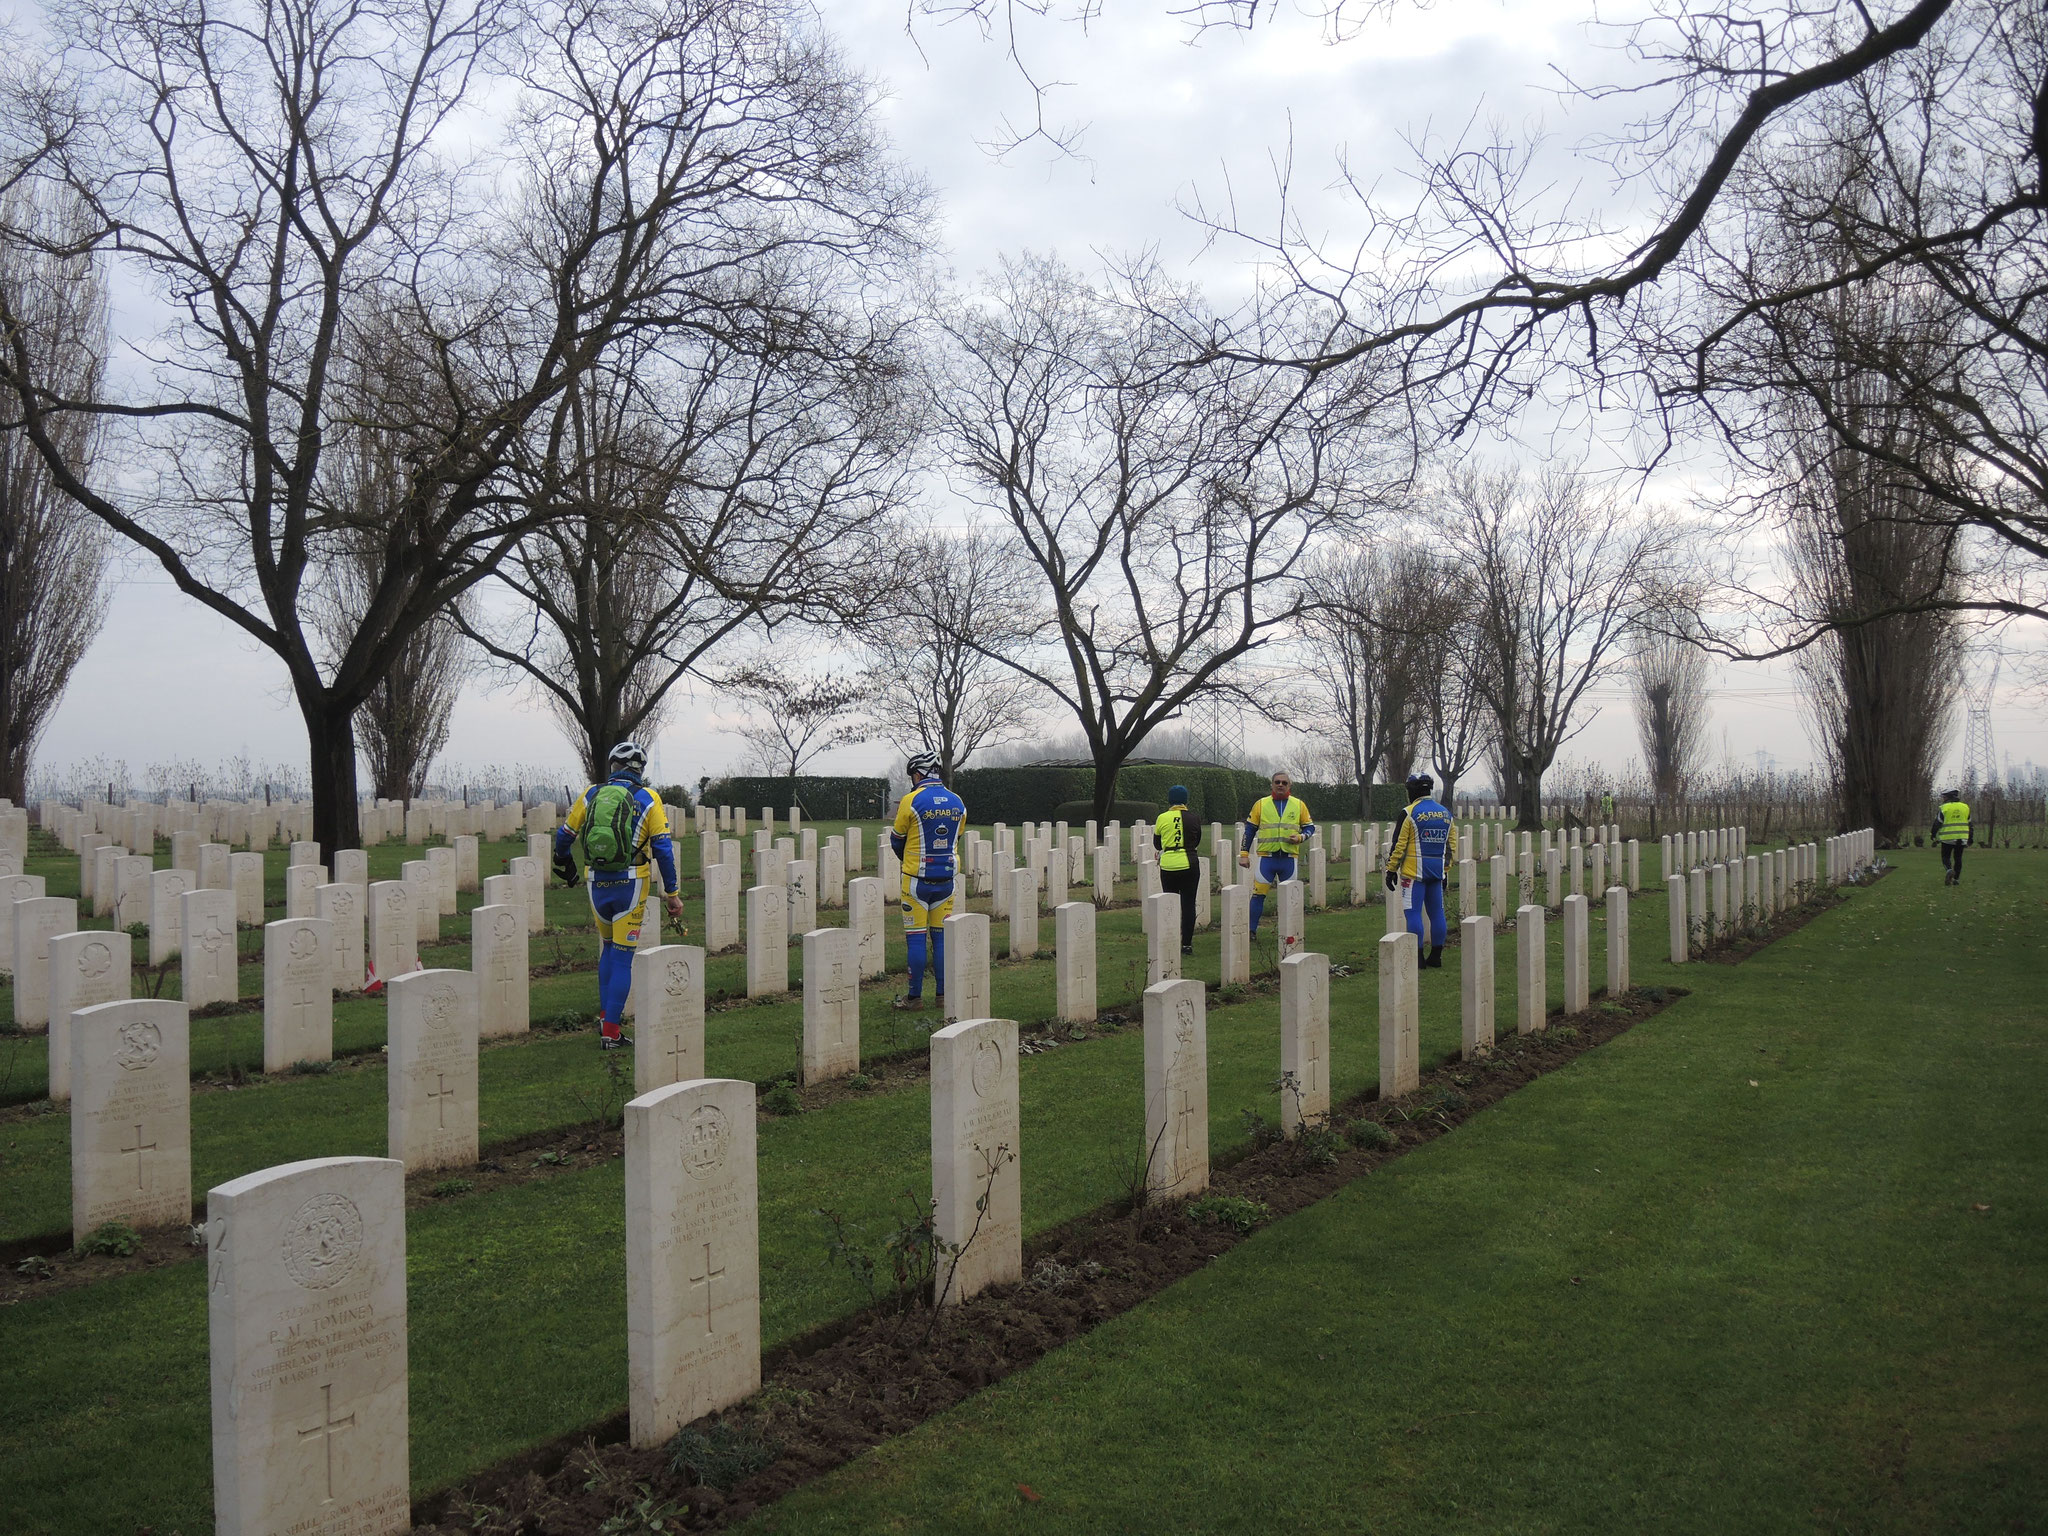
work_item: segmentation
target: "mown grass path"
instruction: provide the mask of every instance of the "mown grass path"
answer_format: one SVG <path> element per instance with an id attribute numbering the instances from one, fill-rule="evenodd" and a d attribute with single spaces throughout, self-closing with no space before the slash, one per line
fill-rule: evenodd
<path id="1" fill-rule="evenodd" d="M 2030 853 L 1981 858 L 1965 887 L 1945 891 L 1929 854 L 1907 852 L 1901 872 L 1733 970 L 1699 966 L 1696 995 L 1333 1198 L 1274 1226 L 1146 1305 L 760 1515 L 747 1529 L 778 1532 L 995 1531 L 1038 1525 L 1064 1532 L 2024 1531 L 2038 1529 L 2048 1502 L 2048 1077 L 2048 865 Z"/>

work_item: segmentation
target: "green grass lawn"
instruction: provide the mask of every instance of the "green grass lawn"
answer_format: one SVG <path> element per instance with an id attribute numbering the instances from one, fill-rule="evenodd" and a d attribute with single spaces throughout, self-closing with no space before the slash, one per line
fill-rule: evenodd
<path id="1" fill-rule="evenodd" d="M 423 1208 L 410 1215 L 414 1486 L 425 1491 L 516 1449 L 606 1416 L 624 1400 L 620 1171 L 615 1164 Z M 203 1270 L 184 1264 L 8 1308 L 0 1335 L 0 1503 L 22 1531 L 205 1530 L 209 1522 Z M 832 1207 L 878 1236 L 891 1211 L 928 1194 L 928 1095 L 919 1086 L 850 1099 L 804 1116 L 763 1122 L 764 1333 L 772 1344 L 843 1312 L 858 1300 L 846 1275 L 827 1265 L 817 1208 Z M 1142 1126 L 1142 1044 L 1132 1027 L 1023 1061 L 1025 1223 L 1035 1232 L 1112 1198 Z M 384 1075 L 376 1070 L 282 1080 L 195 1097 L 195 1188 L 294 1157 L 382 1150 Z M 483 1055 L 484 1140 L 586 1119 L 602 1070 L 588 1036 L 539 1036 Z M 1275 1108 L 1277 1000 L 1258 994 L 1211 1013 L 1212 1143 L 1221 1151 L 1243 1138 L 1242 1110 Z M 1376 992 L 1372 961 L 1382 917 L 1371 908 L 1311 915 L 1310 943 L 1360 970 L 1333 989 L 1333 1073 L 1340 1092 L 1376 1077 Z M 0 1236 L 61 1229 L 66 1192 L 61 1113 L 0 1123 Z M 707 1043 L 712 1072 L 763 1079 L 791 1065 L 799 1010 L 791 1000 L 714 1012 Z M 1663 901 L 1648 896 L 1632 908 L 1638 983 L 1680 978 L 1701 992 L 1639 1035 L 1750 986 L 1755 967 L 1663 965 Z M 1051 962 L 996 968 L 996 1011 L 1030 1021 L 1052 1013 Z M 1457 1048 L 1456 970 L 1425 979 L 1422 1055 L 1433 1063 Z M 1135 911 L 1102 918 L 1104 1001 L 1131 996 L 1142 974 L 1120 981 L 1139 952 Z M 863 1003 L 867 1050 L 906 1048 L 923 1039 L 919 1018 L 891 1014 L 879 986 Z M 1512 937 L 1499 948 L 1499 1020 L 1512 1028 Z M 552 893 L 550 921 L 577 923 L 579 895 Z M 587 973 L 536 983 L 536 1014 L 543 989 L 594 990 Z M 1214 974 L 1214 937 L 1201 941 L 1194 973 Z M 1593 976 L 1603 975 L 1603 935 L 1595 917 Z M 1551 999 L 1562 987 L 1552 923 Z M 1793 943 L 1849 919 L 1839 912 Z"/>
<path id="2" fill-rule="evenodd" d="M 1465 1531 L 2038 1531 L 2048 1510 L 2048 1128 L 2039 1106 L 2048 1081 L 2048 867 L 2029 854 L 1983 859 L 1959 891 L 1943 890 L 1929 854 L 1908 853 L 1898 875 L 1735 970 L 1701 966 L 1697 995 L 1326 1202 L 1279 1223 L 1157 1299 L 757 1517 L 758 1531 Z"/>

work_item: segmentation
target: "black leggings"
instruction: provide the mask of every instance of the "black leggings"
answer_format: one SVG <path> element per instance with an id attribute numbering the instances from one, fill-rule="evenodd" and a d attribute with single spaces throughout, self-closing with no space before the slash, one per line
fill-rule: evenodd
<path id="1" fill-rule="evenodd" d="M 1160 869 L 1161 890 L 1177 894 L 1180 899 L 1182 948 L 1192 945 L 1196 915 L 1196 896 L 1201 878 L 1199 867 L 1192 864 L 1185 870 Z"/>
<path id="2" fill-rule="evenodd" d="M 1943 869 L 1952 871 L 1955 878 L 1959 880 L 1962 871 L 1963 857 L 1966 844 L 1953 842 L 1943 842 L 1940 846 Z"/>

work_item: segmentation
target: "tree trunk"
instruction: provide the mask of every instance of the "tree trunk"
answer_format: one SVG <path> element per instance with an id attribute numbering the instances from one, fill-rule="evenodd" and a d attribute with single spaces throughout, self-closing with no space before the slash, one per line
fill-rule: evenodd
<path id="1" fill-rule="evenodd" d="M 1099 825 L 1110 820 L 1110 808 L 1115 799 L 1116 781 L 1127 753 L 1110 754 L 1112 749 L 1104 748 L 1096 752 L 1094 760 L 1093 814 Z"/>
<path id="2" fill-rule="evenodd" d="M 1519 765 L 1517 792 L 1517 830 L 1533 832 L 1542 830 L 1541 793 L 1541 774 L 1528 764 Z"/>
<path id="3" fill-rule="evenodd" d="M 361 847 L 354 709 L 338 707 L 324 691 L 309 697 L 310 690 L 299 695 L 309 741 L 309 763 L 314 811 L 314 835 L 331 875 L 337 850 Z"/>

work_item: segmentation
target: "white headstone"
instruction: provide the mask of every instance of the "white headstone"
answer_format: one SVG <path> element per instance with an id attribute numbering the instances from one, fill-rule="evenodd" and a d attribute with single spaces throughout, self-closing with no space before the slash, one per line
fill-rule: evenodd
<path id="1" fill-rule="evenodd" d="M 237 923 L 249 927 L 261 927 L 265 916 L 265 876 L 263 855 L 257 852 L 233 852 L 230 856 L 229 878 L 234 897 L 234 915 Z"/>
<path id="2" fill-rule="evenodd" d="M 69 1100 L 71 1063 L 69 1018 L 77 1010 L 108 1002 L 126 1000 L 132 996 L 131 943 L 127 935 L 100 930 L 87 930 L 53 935 L 49 941 L 49 989 L 48 1096 L 54 1103 Z"/>
<path id="3" fill-rule="evenodd" d="M 546 922 L 545 905 L 546 884 L 548 877 L 548 863 L 529 854 L 511 859 L 508 863 L 508 872 L 520 881 L 525 898 L 525 906 L 529 934 L 544 931 Z"/>
<path id="4" fill-rule="evenodd" d="M 337 1157 L 285 1164 L 229 1181 L 209 1191 L 207 1209 L 215 1536 L 398 1536 L 411 1528 L 407 1303 L 403 1168 L 386 1158 Z"/>
<path id="5" fill-rule="evenodd" d="M 1584 1012 L 1590 1005 L 1590 910 L 1587 898 L 1580 893 L 1565 898 L 1563 921 L 1563 976 L 1564 990 L 1563 1013 L 1568 1016 Z"/>
<path id="6" fill-rule="evenodd" d="M 263 1071 L 280 1073 L 300 1061 L 318 1062 L 332 1059 L 333 931 L 330 923 L 310 917 L 268 923 L 264 930 Z"/>
<path id="7" fill-rule="evenodd" d="M 807 859 L 792 859 L 786 863 L 784 870 L 784 885 L 788 911 L 786 932 L 804 935 L 817 927 L 817 882 L 815 861 Z"/>
<path id="8" fill-rule="evenodd" d="M 885 898 L 881 881 L 874 877 L 859 877 L 848 882 L 848 930 L 851 935 L 859 975 L 864 980 L 886 974 L 886 957 L 884 921 Z"/>
<path id="9" fill-rule="evenodd" d="M 1151 985 L 1162 981 L 1179 979 L 1181 975 L 1181 899 L 1177 893 L 1165 892 L 1147 897 L 1143 905 L 1144 928 L 1147 941 L 1147 984 Z"/>
<path id="10" fill-rule="evenodd" d="M 944 920 L 946 1004 L 947 1019 L 988 1017 L 991 993 L 991 936 L 989 915 L 980 913 L 959 913 Z"/>
<path id="11" fill-rule="evenodd" d="M 1619 998 L 1631 988 L 1629 951 L 1628 894 L 1626 887 L 1617 884 L 1608 888 L 1606 894 L 1607 916 L 1607 990 L 1610 1000 Z"/>
<path id="12" fill-rule="evenodd" d="M 202 889 L 232 889 L 230 856 L 232 851 L 226 843 L 209 842 L 201 844 L 198 851 L 197 871 Z"/>
<path id="13" fill-rule="evenodd" d="M 1200 1193 L 1209 1182 L 1208 1086 L 1206 1060 L 1206 1010 L 1203 986 L 1199 980 L 1186 979 L 1150 985 L 1144 993 L 1144 1052 L 1145 1060 L 1147 1191 L 1156 1198 L 1183 1198 Z"/>
<path id="14" fill-rule="evenodd" d="M 1278 928 L 1277 933 L 1278 953 L 1281 958 L 1304 951 L 1305 943 L 1305 899 L 1306 889 L 1297 878 L 1278 883 L 1275 889 Z"/>
<path id="15" fill-rule="evenodd" d="M 362 990 L 366 974 L 366 948 L 365 944 L 367 888 L 351 883 L 336 883 L 315 888 L 315 915 L 329 924 L 332 943 L 329 974 L 332 988 L 336 993 L 352 993 Z"/>
<path id="16" fill-rule="evenodd" d="M 1279 966 L 1281 995 L 1281 1123 L 1284 1134 L 1293 1136 L 1304 1123 L 1317 1124 L 1328 1117 L 1330 1093 L 1329 1062 L 1329 957 L 1305 951 L 1282 959 Z"/>
<path id="17" fill-rule="evenodd" d="M 1027 867 L 1011 871 L 1009 908 L 1010 940 L 1009 954 L 1013 958 L 1031 958 L 1037 953 L 1039 921 L 1036 874 Z"/>
<path id="18" fill-rule="evenodd" d="M 414 893 L 404 881 L 379 881 L 369 885 L 367 929 L 369 977 L 379 985 L 420 968 L 417 952 L 417 922 Z"/>
<path id="19" fill-rule="evenodd" d="M 47 897 L 45 876 L 13 875 L 0 875 L 0 973 L 11 977 L 14 973 L 15 949 L 16 903 Z"/>
<path id="20" fill-rule="evenodd" d="M 301 864 L 288 867 L 285 873 L 285 913 L 288 918 L 317 916 L 317 890 L 328 883 L 325 868 L 316 864 Z"/>
<path id="21" fill-rule="evenodd" d="M 1547 964 L 1544 908 L 1530 903 L 1519 908 L 1517 914 L 1517 1029 L 1524 1036 L 1547 1028 Z"/>
<path id="22" fill-rule="evenodd" d="M 236 1001 L 239 997 L 239 951 L 237 927 L 237 896 L 233 891 L 200 890 L 187 892 L 181 899 L 181 991 L 186 1004 L 195 1009 L 216 1003 Z"/>
<path id="23" fill-rule="evenodd" d="M 633 961 L 632 993 L 639 999 L 634 1044 L 636 1094 L 644 1093 L 704 1076 L 704 949 L 686 945 L 664 945 L 637 951 Z"/>
<path id="24" fill-rule="evenodd" d="M 1092 902 L 1068 902 L 1055 909 L 1056 967 L 1056 1014 L 1062 1021 L 1092 1023 L 1098 1016 L 1096 913 Z"/>
<path id="25" fill-rule="evenodd" d="M 746 893 L 747 923 L 747 977 L 749 998 L 779 994 L 789 991 L 786 893 L 781 885 L 752 886 Z"/>
<path id="26" fill-rule="evenodd" d="M 190 1224 L 192 1207 L 188 1009 L 181 1000 L 115 1000 L 76 1010 L 70 1017 L 72 1224 L 74 1244 L 105 1223 L 118 1221 L 138 1229 Z"/>
<path id="27" fill-rule="evenodd" d="M 635 1098 L 625 1106 L 625 1170 L 630 1437 L 635 1447 L 658 1447 L 695 1418 L 748 1398 L 760 1388 L 760 1275 L 755 1090 L 749 1081 L 697 1078 L 665 1086 Z"/>
<path id="28" fill-rule="evenodd" d="M 710 953 L 720 953 L 738 946 L 741 938 L 739 912 L 740 868 L 736 861 L 707 866 L 704 876 L 705 893 L 704 946 Z"/>
<path id="29" fill-rule="evenodd" d="M 1221 985 L 1246 984 L 1250 982 L 1250 911 L 1251 887 L 1235 882 L 1220 892 L 1221 915 L 1220 930 L 1221 967 L 1220 980 Z"/>
<path id="30" fill-rule="evenodd" d="M 937 1263 L 935 1290 L 940 1305 L 964 1302 L 991 1285 L 1013 1284 L 1023 1279 L 1017 1024 L 1013 1021 L 978 1017 L 948 1025 L 931 1036 L 931 1143 L 935 1236 L 944 1251 Z"/>
<path id="31" fill-rule="evenodd" d="M 146 926 L 150 922 L 155 872 L 152 859 L 141 855 L 129 855 L 115 861 L 114 872 L 116 899 L 113 916 L 116 928 L 128 929 L 138 924 Z"/>
<path id="32" fill-rule="evenodd" d="M 1460 920 L 1461 1054 L 1468 1061 L 1491 1051 L 1494 1040 L 1495 1001 L 1493 917 L 1475 914 Z"/>
<path id="33" fill-rule="evenodd" d="M 860 993 L 849 931 L 839 927 L 807 931 L 802 938 L 803 966 L 803 996 L 801 1078 L 806 1085 L 858 1072 L 860 1063 Z"/>
<path id="34" fill-rule="evenodd" d="M 1382 935 L 1379 941 L 1379 1099 L 1384 1102 L 1415 1090 L 1419 1085 L 1419 1010 L 1418 977 L 1419 950 L 1412 936 L 1406 932 Z"/>
<path id="35" fill-rule="evenodd" d="M 1690 928 L 1687 908 L 1688 882 L 1686 875 L 1672 872 L 1666 879 L 1669 943 L 1669 958 L 1672 964 L 1685 963 L 1689 957 L 1690 945 L 1689 940 Z"/>
<path id="36" fill-rule="evenodd" d="M 334 862 L 333 883 L 355 885 L 365 894 L 369 883 L 367 851 L 358 848 L 337 850 Z"/>
<path id="37" fill-rule="evenodd" d="M 476 978 L 468 971 L 439 969 L 415 971 L 389 981 L 387 1130 L 389 1152 L 411 1171 L 474 1164 L 478 1157 L 478 1047 Z"/>
<path id="38" fill-rule="evenodd" d="M 478 990 L 479 1036 L 485 1038 L 529 1033 L 530 1026 L 529 940 L 523 907 L 503 904 L 479 906 L 471 910 L 472 969 Z"/>

